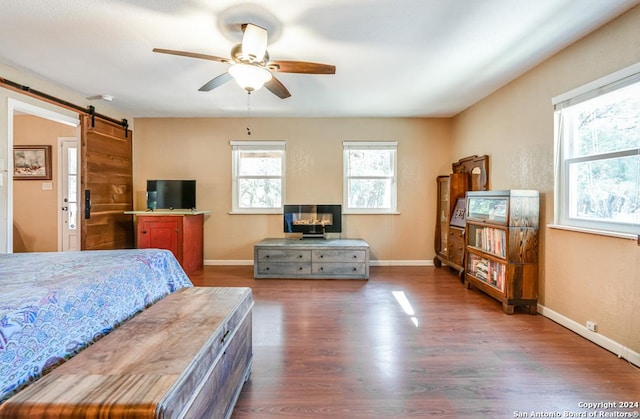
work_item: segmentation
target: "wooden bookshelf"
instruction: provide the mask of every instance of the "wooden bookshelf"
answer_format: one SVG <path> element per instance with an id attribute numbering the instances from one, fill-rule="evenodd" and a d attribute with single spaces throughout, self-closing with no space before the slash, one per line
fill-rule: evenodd
<path id="1" fill-rule="evenodd" d="M 538 265 L 539 191 L 525 190 L 507 190 L 495 191 L 466 192 L 466 249 L 467 253 L 465 283 L 468 288 L 473 287 L 484 292 L 502 302 L 505 313 L 512 314 L 516 306 L 523 306 L 528 308 L 529 313 L 533 314 L 537 312 Z"/>

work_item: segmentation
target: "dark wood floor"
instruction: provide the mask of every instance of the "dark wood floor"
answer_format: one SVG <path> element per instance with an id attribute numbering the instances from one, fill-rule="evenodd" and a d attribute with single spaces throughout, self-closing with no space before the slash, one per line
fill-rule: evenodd
<path id="1" fill-rule="evenodd" d="M 253 316 L 253 371 L 238 400 L 232 418 L 371 418 L 436 416 L 444 418 L 479 417 L 501 418 L 533 417 L 533 413 L 543 414 L 590 413 L 625 411 L 619 408 L 593 410 L 582 407 L 580 403 L 629 401 L 640 402 L 640 369 L 542 316 L 519 313 L 510 316 L 503 313 L 499 303 L 476 291 L 464 289 L 455 273 L 432 267 L 372 267 L 370 281 L 322 280 L 254 280 L 252 266 L 208 266 L 191 277 L 196 286 L 247 286 L 252 288 L 255 301 Z M 392 291 L 402 291 L 416 313 L 412 316 L 403 311 Z"/>

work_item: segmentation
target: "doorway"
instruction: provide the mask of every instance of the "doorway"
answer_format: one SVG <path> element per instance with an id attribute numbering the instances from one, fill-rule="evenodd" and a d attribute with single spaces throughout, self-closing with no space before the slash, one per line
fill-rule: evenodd
<path id="1" fill-rule="evenodd" d="M 59 190 L 58 197 L 59 219 L 59 245 L 58 250 L 63 251 L 71 251 L 80 250 L 79 204 L 78 200 L 79 194 L 79 148 L 78 139 L 74 137 L 58 137 L 60 154 L 59 155 Z"/>
<path id="2" fill-rule="evenodd" d="M 80 132 L 78 115 L 61 108 L 59 112 L 54 109 L 58 107 L 46 104 L 39 106 L 9 98 L 8 117 L 9 128 L 7 149 L 8 167 L 13 168 L 13 145 L 50 145 L 52 152 L 51 160 L 52 174 L 51 179 L 40 180 L 16 180 L 13 176 L 13 170 L 8 170 L 7 176 L 8 190 L 7 208 L 6 253 L 19 252 L 48 251 L 58 251 L 63 250 L 61 234 L 63 230 L 61 213 L 60 197 L 62 184 L 59 161 L 63 153 L 57 137 L 73 138 L 76 142 L 76 151 Z M 73 250 L 73 241 L 69 241 L 66 250 Z"/>

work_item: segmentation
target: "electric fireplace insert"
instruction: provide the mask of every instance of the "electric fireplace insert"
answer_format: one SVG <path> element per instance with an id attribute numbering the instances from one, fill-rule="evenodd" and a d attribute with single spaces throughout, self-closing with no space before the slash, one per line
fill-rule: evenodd
<path id="1" fill-rule="evenodd" d="M 284 233 L 302 233 L 302 238 L 324 238 L 326 233 L 341 233 L 341 205 L 284 205 Z"/>

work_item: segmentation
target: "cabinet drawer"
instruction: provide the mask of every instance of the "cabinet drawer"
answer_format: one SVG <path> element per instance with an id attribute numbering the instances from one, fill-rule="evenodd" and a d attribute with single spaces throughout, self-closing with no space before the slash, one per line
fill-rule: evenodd
<path id="1" fill-rule="evenodd" d="M 449 254 L 448 258 L 451 263 L 455 263 L 461 267 L 464 259 L 464 248 L 458 247 L 450 247 L 449 250 Z"/>
<path id="2" fill-rule="evenodd" d="M 309 262 L 311 259 L 311 250 L 302 250 L 280 249 L 258 249 L 258 261 L 290 262 Z"/>
<path id="3" fill-rule="evenodd" d="M 365 275 L 365 271 L 366 271 L 364 263 L 313 263 L 312 268 L 312 273 L 315 275 L 349 276 L 355 276 L 353 275 L 361 276 Z"/>
<path id="4" fill-rule="evenodd" d="M 454 228 L 453 227 L 449 230 L 448 235 L 448 241 L 449 245 L 465 246 L 464 245 L 464 229 L 460 229 Z"/>
<path id="5" fill-rule="evenodd" d="M 465 247 L 464 236 L 464 230 L 455 228 L 452 227 L 449 231 L 448 236 L 448 257 L 451 262 L 458 265 L 462 265 L 464 258 Z"/>
<path id="6" fill-rule="evenodd" d="M 292 262 L 288 263 L 284 262 L 259 262 L 257 266 L 257 273 L 265 275 L 309 275 L 311 272 L 311 265 L 308 263 L 298 263 Z"/>
<path id="7" fill-rule="evenodd" d="M 312 250 L 312 258 L 313 262 L 333 262 L 358 263 L 364 263 L 366 258 L 364 250 Z"/>

